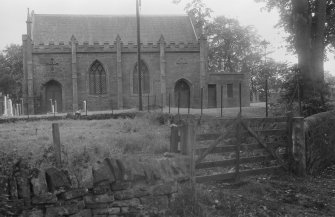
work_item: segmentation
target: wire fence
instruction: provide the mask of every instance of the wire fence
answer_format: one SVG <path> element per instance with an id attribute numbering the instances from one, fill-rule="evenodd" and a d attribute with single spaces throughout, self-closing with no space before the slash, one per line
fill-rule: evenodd
<path id="1" fill-rule="evenodd" d="M 171 114 L 189 114 L 212 115 L 221 117 L 235 115 L 239 112 L 252 115 L 253 110 L 258 109 L 262 111 L 256 112 L 255 116 L 263 116 L 268 117 L 268 86 L 266 80 L 265 90 L 265 110 L 262 108 L 264 107 L 261 103 L 256 106 L 250 106 L 242 107 L 242 100 L 244 96 L 250 98 L 249 94 L 248 96 L 242 95 L 242 86 L 239 82 L 238 89 L 238 97 L 230 98 L 230 105 L 227 101 L 227 97 L 224 92 L 224 87 L 222 84 L 218 89 L 220 90 L 218 98 L 215 91 L 215 106 L 211 106 L 211 108 L 204 104 L 205 99 L 208 100 L 204 95 L 204 89 L 200 87 L 200 98 L 198 103 L 193 102 L 193 106 L 191 100 L 190 89 L 187 97 L 182 96 L 182 91 L 176 91 L 172 93 L 168 93 L 165 100 L 164 94 L 148 94 L 142 97 L 143 107 L 143 111 L 151 112 L 152 111 L 158 111 Z M 99 113 L 112 113 L 123 110 L 116 110 L 114 106 L 110 106 L 110 109 L 100 111 L 96 111 L 90 108 L 97 107 L 88 99 L 79 102 L 79 107 L 78 111 L 74 111 L 75 115 L 87 115 Z M 18 101 L 15 105 L 17 112 L 14 112 L 16 116 L 25 116 L 29 117 L 33 112 L 31 108 L 36 105 L 35 98 L 30 100 L 28 99 Z M 44 115 L 51 115 L 56 116 L 61 114 L 58 111 L 56 99 L 50 99 L 49 112 L 44 113 Z M 232 100 L 234 101 L 233 106 L 235 107 L 232 107 Z M 187 101 L 185 103 L 185 97 Z"/>

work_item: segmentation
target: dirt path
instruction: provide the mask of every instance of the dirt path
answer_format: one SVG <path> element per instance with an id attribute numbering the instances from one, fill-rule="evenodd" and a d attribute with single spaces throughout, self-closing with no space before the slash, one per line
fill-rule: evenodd
<path id="1" fill-rule="evenodd" d="M 209 209 L 209 216 L 249 216 L 272 217 L 276 216 L 299 217 L 314 217 L 324 216 L 331 217 L 335 216 L 335 165 L 326 169 L 318 177 L 308 177 L 304 179 L 294 177 L 284 174 L 273 176 L 262 176 L 254 177 L 236 184 L 227 184 L 221 183 L 209 184 L 202 186 L 202 192 L 206 191 L 207 196 L 210 195 L 204 202 Z"/>

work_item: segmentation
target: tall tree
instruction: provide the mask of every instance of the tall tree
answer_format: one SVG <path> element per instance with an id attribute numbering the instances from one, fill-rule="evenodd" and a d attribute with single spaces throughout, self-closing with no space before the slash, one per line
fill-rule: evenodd
<path id="1" fill-rule="evenodd" d="M 287 39 L 291 46 L 298 56 L 298 66 L 300 70 L 303 83 L 303 94 L 305 98 L 312 96 L 321 96 L 321 101 L 323 101 L 324 75 L 323 63 L 325 58 L 325 48 L 328 46 L 335 46 L 335 4 L 334 0 L 283 0 L 279 1 L 275 0 L 255 0 L 258 2 L 266 2 L 266 5 L 269 10 L 277 8 L 280 14 L 280 21 L 277 26 L 283 27 L 288 33 L 290 33 Z"/>
<path id="2" fill-rule="evenodd" d="M 9 94 L 13 98 L 18 98 L 22 96 L 22 91 L 23 69 L 23 61 L 22 48 L 20 45 L 12 44 L 5 48 L 0 54 L 0 91 L 4 94 Z"/>

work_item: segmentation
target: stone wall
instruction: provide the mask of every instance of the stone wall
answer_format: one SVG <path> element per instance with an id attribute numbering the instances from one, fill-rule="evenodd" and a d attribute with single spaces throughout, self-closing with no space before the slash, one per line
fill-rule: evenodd
<path id="1" fill-rule="evenodd" d="M 326 167 L 330 165 L 335 162 L 335 136 L 334 132 L 335 124 L 335 111 L 329 112 L 324 112 L 313 115 L 308 117 L 304 120 L 305 124 L 304 129 L 305 127 L 306 159 L 306 165 L 307 173 L 312 174 L 316 174 Z"/>
<path id="2" fill-rule="evenodd" d="M 117 75 L 117 49 L 116 44 L 77 44 L 76 58 L 78 93 L 78 104 L 81 109 L 83 100 L 87 101 L 88 110 L 107 110 L 138 107 L 138 94 L 133 94 L 133 75 L 134 67 L 137 61 L 137 45 L 130 42 L 122 44 L 120 52 L 121 58 L 122 90 L 118 90 Z M 60 83 L 62 88 L 62 107 L 63 112 L 72 111 L 72 97 L 73 99 L 72 80 L 71 49 L 69 44 L 57 44 L 50 42 L 49 44 L 33 45 L 32 55 L 33 69 L 33 86 L 37 104 L 36 113 L 46 113 L 49 101 L 45 99 L 45 85 L 49 80 L 54 80 Z M 181 43 L 167 42 L 165 45 L 165 73 L 164 77 L 166 85 L 166 94 L 170 93 L 173 97 L 175 82 L 184 77 L 190 82 L 191 86 L 192 105 L 195 107 L 200 107 L 200 64 L 199 43 Z M 150 43 L 148 44 L 143 44 L 141 57 L 148 67 L 150 79 L 150 101 L 153 101 L 156 95 L 157 104 L 162 105 L 160 57 L 160 48 L 158 43 Z M 106 72 L 107 78 L 107 93 L 103 95 L 92 95 L 88 93 L 88 75 L 90 66 L 96 60 L 101 62 Z M 122 92 L 122 99 L 123 103 L 122 108 L 118 108 L 118 91 Z M 143 94 L 143 104 L 147 106 L 147 94 Z M 53 58 L 55 65 L 50 65 Z M 172 98 L 172 105 L 175 100 Z M 168 103 L 167 97 L 165 104 Z"/>
<path id="3" fill-rule="evenodd" d="M 180 183 L 188 180 L 189 162 L 188 158 L 181 156 L 176 156 L 169 158 L 163 157 L 155 159 L 141 158 L 107 158 L 102 161 L 86 167 L 77 168 L 76 172 L 71 173 L 67 170 L 63 169 L 58 169 L 53 167 L 41 170 L 37 169 L 28 169 L 25 163 L 21 162 L 17 163 L 13 176 L 9 177 L 1 176 L 0 181 L 1 185 L 0 190 L 4 193 L 10 195 L 10 200 L 7 204 L 12 206 L 11 210 L 14 216 L 31 217 L 43 217 L 66 216 L 78 217 L 107 216 L 136 216 L 147 211 L 153 212 L 159 215 L 166 210 L 178 191 L 179 182 Z"/>

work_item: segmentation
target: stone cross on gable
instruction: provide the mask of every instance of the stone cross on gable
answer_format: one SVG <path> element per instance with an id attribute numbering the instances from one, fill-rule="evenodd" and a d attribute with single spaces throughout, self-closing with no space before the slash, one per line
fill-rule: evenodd
<path id="1" fill-rule="evenodd" d="M 48 63 L 46 64 L 51 66 L 51 71 L 54 72 L 54 67 L 55 65 L 59 65 L 59 63 L 55 63 L 54 60 L 54 58 L 51 58 L 50 63 Z"/>

